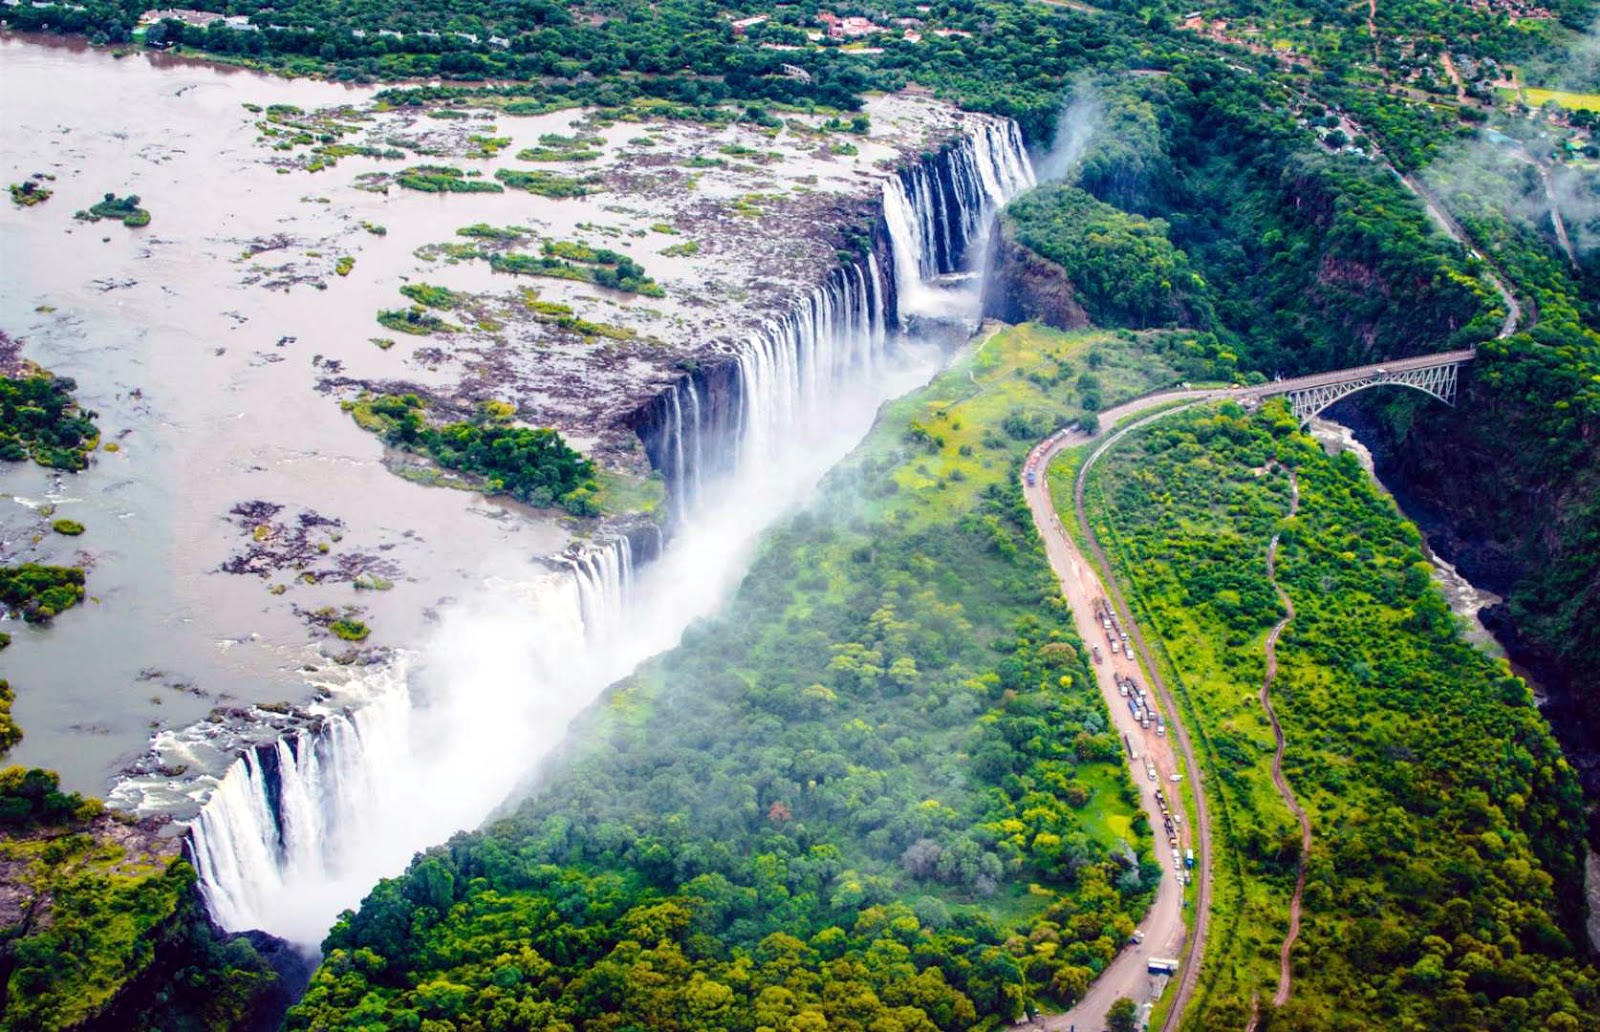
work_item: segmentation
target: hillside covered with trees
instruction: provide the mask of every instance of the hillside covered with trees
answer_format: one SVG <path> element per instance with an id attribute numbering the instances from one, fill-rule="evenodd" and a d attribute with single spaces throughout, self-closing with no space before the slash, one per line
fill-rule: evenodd
<path id="1" fill-rule="evenodd" d="M 1161 639 L 1158 653 L 1202 748 L 1221 855 L 1213 859 L 1219 896 L 1194 1027 L 1220 1030 L 1244 1027 L 1255 999 L 1270 999 L 1298 863 L 1307 865 L 1303 924 L 1294 954 L 1294 994 L 1271 1027 L 1570 1029 L 1593 1027 L 1600 986 L 1582 943 L 1581 850 L 1575 835 L 1582 808 L 1577 782 L 1522 682 L 1463 639 L 1431 575 L 1418 537 L 1349 452 L 1330 459 L 1277 402 L 1253 417 L 1232 404 L 1173 416 L 1121 443 L 1090 475 L 1089 512 L 1141 622 Z M 1256 697 L 1264 676 L 1263 637 L 1284 614 L 1267 571 L 1267 546 L 1274 533 L 1282 536 L 1276 574 L 1296 613 L 1281 638 L 1272 697 L 1287 743 L 1283 772 L 1311 819 L 1312 851 L 1302 858 L 1298 828 L 1270 784 L 1273 735 Z M 1298 478 L 1299 514 L 1289 517 L 1290 470 Z"/>
<path id="2" fill-rule="evenodd" d="M 1148 903 L 1160 870 L 1122 755 L 1018 489 L 1017 464 L 1037 434 L 1081 414 L 1080 392 L 1054 386 L 1105 339 L 1007 330 L 922 392 L 895 404 L 816 504 L 773 535 L 725 615 L 693 628 L 680 646 L 619 685 L 578 724 L 533 797 L 508 819 L 420 856 L 403 878 L 384 883 L 328 936 L 326 960 L 290 1027 L 325 1029 L 454 1020 L 462 1027 L 952 1029 L 992 1027 L 1031 1006 L 1071 1004 L 1117 952 Z M 1108 395 L 1121 398 L 1150 386 L 1131 357 L 1101 370 Z"/>
<path id="3" fill-rule="evenodd" d="M 1600 176 L 1600 97 L 1551 92 L 1600 88 L 1585 42 L 1593 2 L 1232 0 L 1198 11 L 1125 0 L 1083 6 L 992 0 L 713 4 L 706 1 L 194 0 L 216 23 L 139 25 L 143 1 L 0 6 L 7 30 L 78 35 L 97 46 L 158 48 L 292 74 L 385 84 L 381 104 L 481 106 L 507 118 L 591 105 L 608 119 L 752 123 L 776 134 L 789 110 L 823 111 L 848 128 L 868 91 L 915 87 L 965 107 L 1015 118 L 1042 157 L 1074 98 L 1094 111 L 1087 148 L 1066 179 L 1020 198 L 1002 218 L 1008 237 L 1059 268 L 1095 330 L 1066 336 L 1025 326 L 1000 332 L 916 395 L 894 404 L 813 505 L 772 533 L 729 607 L 606 694 L 499 820 L 429 850 L 339 919 L 291 1029 L 987 1029 L 1080 999 L 1149 906 L 1160 863 L 1083 650 L 1054 586 L 1016 482 L 1029 445 L 1124 398 L 1186 380 L 1254 381 L 1453 348 L 1478 349 L 1455 410 L 1402 391 L 1351 402 L 1430 534 L 1476 583 L 1506 595 L 1501 629 L 1556 693 L 1563 738 L 1600 757 L 1600 727 L 1583 725 L 1600 691 Z M 1218 811 L 1217 918 L 1190 1027 L 1448 1029 L 1597 1029 L 1600 983 L 1582 937 L 1582 797 L 1524 683 L 1463 643 L 1429 576 L 1419 537 L 1349 458 L 1327 459 L 1282 413 L 1223 408 L 1180 417 L 1132 440 L 1095 480 L 1095 517 L 1184 697 Z M 220 935 L 202 913 L 187 862 L 31 769 L 0 772 L 1 862 L 24 904 L 0 912 L 0 1027 L 232 1027 L 285 1001 L 267 944 Z M 606 508 L 594 466 L 553 431 L 516 425 L 497 404 L 450 422 L 431 421 L 418 398 L 369 395 L 349 405 L 360 425 L 496 494 L 586 517 Z M 31 375 L 5 382 L 0 458 L 81 470 L 97 437 L 66 381 Z M 1271 536 L 1282 535 L 1277 581 L 1296 603 L 1276 691 L 1288 741 L 1285 771 L 1313 820 L 1310 853 L 1270 783 L 1271 732 L 1257 705 L 1265 630 L 1283 615 L 1264 565 Z M 81 570 L 8 566 L 9 607 L 45 620 L 85 597 Z M 1268 1004 L 1299 864 L 1308 872 L 1292 1002 Z M 420 165 L 399 182 L 447 193 L 498 185 Z M 647 296 L 653 283 L 631 258 L 598 273 Z M 550 253 L 497 258 L 501 270 L 578 269 Z M 863 16 L 885 31 L 834 39 L 822 16 Z M 510 184 L 552 197 L 584 186 L 544 172 Z M 0 742 L 15 741 L 8 684 L 0 680 Z M 1468 240 L 1453 243 L 1424 206 L 1433 198 Z M 1287 517 L 1290 469 L 1303 495 L 1299 515 Z M 428 328 L 422 307 L 380 315 Z"/>
<path id="4" fill-rule="evenodd" d="M 1543 675 L 1577 700 L 1600 698 L 1595 666 L 1585 659 L 1600 647 L 1600 622 L 1590 616 L 1600 595 L 1600 357 L 1596 310 L 1600 288 L 1589 263 L 1566 264 L 1530 196 L 1539 194 L 1536 176 L 1512 155 L 1441 165 L 1423 173 L 1481 250 L 1458 246 L 1435 227 L 1412 192 L 1381 165 L 1362 156 L 1330 153 L 1298 122 L 1312 114 L 1290 90 L 1270 90 L 1222 66 L 1197 66 L 1182 75 L 1126 79 L 1099 87 L 1106 115 L 1077 175 L 1078 186 L 1108 204 L 1165 223 L 1168 238 L 1207 285 L 1215 333 L 1256 376 L 1290 375 L 1460 347 L 1479 348 L 1460 403 L 1453 411 L 1410 392 L 1375 394 L 1352 403 L 1374 420 L 1384 456 L 1408 494 L 1427 508 L 1448 552 L 1477 583 L 1507 595 L 1507 629 Z M 1490 270 L 1508 279 L 1524 310 L 1516 333 L 1501 335 L 1507 309 L 1485 281 Z M 1564 727 L 1590 752 L 1598 738 L 1581 730 L 1581 717 Z"/>

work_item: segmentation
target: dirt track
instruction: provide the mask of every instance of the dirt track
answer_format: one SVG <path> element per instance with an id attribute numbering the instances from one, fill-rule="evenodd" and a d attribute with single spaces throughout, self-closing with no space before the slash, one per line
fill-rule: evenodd
<path id="1" fill-rule="evenodd" d="M 1306 878 L 1306 860 L 1311 847 L 1312 832 L 1308 814 L 1298 802 L 1281 769 L 1285 748 L 1285 736 L 1270 700 L 1270 690 L 1277 673 L 1277 645 L 1282 633 L 1295 616 L 1294 604 L 1276 580 L 1276 562 L 1280 537 L 1275 534 L 1268 549 L 1268 573 L 1270 581 L 1287 613 L 1270 631 L 1265 642 L 1266 667 L 1260 699 L 1273 730 L 1276 746 L 1271 772 L 1276 789 L 1298 821 L 1301 831 L 1301 851 L 1295 887 L 1290 906 L 1289 927 L 1281 947 L 1279 983 L 1274 998 L 1274 1006 L 1281 1007 L 1288 1000 L 1292 990 L 1291 950 L 1299 934 L 1302 902 Z M 1297 514 L 1299 505 L 1298 483 L 1291 470 L 1291 518 Z"/>

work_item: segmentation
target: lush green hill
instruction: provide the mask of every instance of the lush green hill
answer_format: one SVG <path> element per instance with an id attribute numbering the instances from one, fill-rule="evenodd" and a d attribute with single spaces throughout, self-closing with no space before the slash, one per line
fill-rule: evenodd
<path id="1" fill-rule="evenodd" d="M 1431 577 L 1418 535 L 1349 454 L 1328 459 L 1277 403 L 1253 417 L 1232 406 L 1179 414 L 1127 438 L 1091 473 L 1088 509 L 1142 625 L 1154 632 L 1210 771 L 1205 788 L 1218 816 L 1217 903 L 1193 1028 L 1242 1028 L 1254 1001 L 1271 999 L 1300 850 L 1299 831 L 1269 780 L 1274 737 L 1259 702 L 1266 631 L 1284 615 L 1266 570 L 1267 542 L 1282 534 L 1277 574 L 1296 611 L 1277 647 L 1279 670 L 1271 695 L 1288 743 L 1283 773 L 1311 819 L 1313 837 L 1291 999 L 1271 1027 L 1571 1029 L 1596 1027 L 1600 982 L 1582 942 L 1582 805 L 1576 782 L 1523 682 L 1464 640 Z M 1289 519 L 1289 470 L 1298 477 L 1299 513 Z"/>
<path id="2" fill-rule="evenodd" d="M 1536 175 L 1506 149 L 1434 165 L 1421 177 L 1445 199 L 1482 254 L 1489 254 L 1523 304 L 1523 332 L 1496 340 L 1506 309 L 1479 275 L 1484 263 L 1435 228 L 1415 196 L 1392 174 L 1363 157 L 1329 153 L 1302 124 L 1320 110 L 1289 93 L 1220 66 L 1196 66 L 1180 75 L 1125 80 L 1102 87 L 1105 126 L 1085 157 L 1078 184 L 1105 202 L 1166 222 L 1169 236 L 1213 294 L 1216 337 L 1257 375 L 1290 375 L 1475 344 L 1480 348 L 1455 410 L 1411 392 L 1371 393 L 1351 402 L 1374 418 L 1397 483 L 1428 512 L 1456 561 L 1478 584 L 1508 595 L 1509 627 L 1540 671 L 1582 713 L 1600 694 L 1600 668 L 1588 660 L 1600 646 L 1600 621 L 1587 617 L 1600 603 L 1600 326 L 1600 279 L 1590 257 L 1574 268 L 1560 258 Z M 1580 730 L 1573 739 L 1593 751 L 1600 732 L 1586 742 Z"/>
<path id="3" fill-rule="evenodd" d="M 1095 324 L 1105 326 L 1155 327 L 1183 323 L 1208 327 L 1211 321 L 1206 284 L 1190 267 L 1186 254 L 1172 245 L 1164 222 L 1125 212 L 1097 199 L 1078 187 L 1056 184 L 1030 191 L 1007 207 L 1002 217 L 1007 236 L 1059 266 Z"/>

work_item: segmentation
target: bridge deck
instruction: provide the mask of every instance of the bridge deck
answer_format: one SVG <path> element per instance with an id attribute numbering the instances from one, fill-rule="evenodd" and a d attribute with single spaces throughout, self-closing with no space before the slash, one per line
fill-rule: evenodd
<path id="1" fill-rule="evenodd" d="M 1244 389 L 1236 393 L 1259 397 L 1270 397 L 1302 389 L 1366 379 L 1380 369 L 1388 373 L 1407 372 L 1472 361 L 1476 352 L 1470 349 L 1454 351 L 1394 360 L 1271 382 Z"/>

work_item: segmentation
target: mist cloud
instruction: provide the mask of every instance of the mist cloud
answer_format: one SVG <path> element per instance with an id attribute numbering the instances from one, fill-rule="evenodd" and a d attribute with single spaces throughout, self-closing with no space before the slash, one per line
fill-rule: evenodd
<path id="1" fill-rule="evenodd" d="M 1063 181 L 1081 161 L 1094 135 L 1102 125 L 1105 108 L 1098 90 L 1091 81 L 1086 79 L 1079 82 L 1057 116 L 1055 138 L 1050 151 L 1034 164 L 1038 182 L 1043 184 Z"/>

